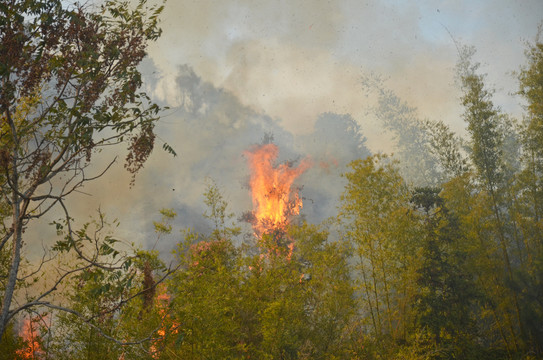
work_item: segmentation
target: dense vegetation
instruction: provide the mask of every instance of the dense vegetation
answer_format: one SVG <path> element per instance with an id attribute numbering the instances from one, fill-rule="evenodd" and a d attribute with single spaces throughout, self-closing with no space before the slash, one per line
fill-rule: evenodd
<path id="1" fill-rule="evenodd" d="M 382 88 L 381 114 L 386 126 L 414 132 L 411 143 L 399 137 L 400 160 L 380 154 L 352 162 L 345 174 L 346 184 L 336 217 L 316 226 L 293 218 L 291 224 L 257 237 L 242 233 L 216 185 L 211 182 L 205 194 L 206 216 L 214 230 L 209 235 L 182 230 L 175 253 L 175 267 L 167 267 L 155 252 L 123 247 L 112 235 L 103 213 L 77 230 L 63 199 L 94 177 L 84 175 L 94 153 L 102 147 L 128 142 L 127 169 L 134 173 L 142 167 L 153 147 L 153 131 L 159 109 L 142 93 L 134 93 L 142 83 L 136 67 L 143 57 L 146 43 L 158 38 L 157 17 L 162 8 L 148 9 L 142 0 L 134 11 L 124 2 L 107 1 L 99 13 L 88 12 L 83 8 L 65 9 L 60 1 L 33 1 L 0 3 L 1 59 L 0 214 L 4 224 L 0 230 L 0 359 L 476 359 L 543 359 L 543 42 L 527 44 L 526 65 L 518 71 L 519 93 L 525 99 L 525 115 L 520 121 L 500 112 L 469 48 L 461 50 L 457 72 L 469 139 L 460 139 L 441 122 L 417 122 L 410 114 L 393 111 L 404 105 Z M 54 225 L 60 237 L 37 267 L 24 261 L 24 228 L 56 207 L 66 215 Z M 163 209 L 162 220 L 154 224 L 158 236 L 174 236 L 175 210 Z M 415 173 L 404 172 L 406 163 L 418 163 Z"/>

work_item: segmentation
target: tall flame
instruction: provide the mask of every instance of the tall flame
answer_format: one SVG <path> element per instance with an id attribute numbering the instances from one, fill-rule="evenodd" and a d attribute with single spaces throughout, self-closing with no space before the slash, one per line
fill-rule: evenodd
<path id="1" fill-rule="evenodd" d="M 25 344 L 25 347 L 17 351 L 18 356 L 23 359 L 41 359 L 43 355 L 43 351 L 42 350 L 39 342 L 40 336 L 38 328 L 38 322 L 43 320 L 43 316 L 38 316 L 34 318 L 25 318 L 23 324 L 20 335 L 23 340 Z"/>
<path id="2" fill-rule="evenodd" d="M 278 155 L 278 147 L 274 144 L 267 144 L 256 146 L 245 152 L 251 169 L 250 185 L 254 211 L 254 221 L 253 226 L 258 236 L 271 231 L 284 229 L 288 223 L 292 215 L 297 215 L 302 207 L 302 200 L 295 189 L 291 189 L 295 179 L 310 167 L 310 161 L 307 159 L 302 160 L 298 167 L 294 167 L 289 163 L 284 163 L 274 167 L 274 163 Z"/>

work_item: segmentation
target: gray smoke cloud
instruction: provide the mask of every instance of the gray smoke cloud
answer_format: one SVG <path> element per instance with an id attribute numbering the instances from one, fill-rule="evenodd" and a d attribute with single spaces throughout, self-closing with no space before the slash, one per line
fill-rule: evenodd
<path id="1" fill-rule="evenodd" d="M 195 227 L 202 231 L 207 230 L 201 221 L 194 221 L 194 214 L 204 213 L 202 194 L 205 190 L 206 179 L 213 179 L 222 190 L 233 211 L 238 215 L 253 209 L 247 184 L 249 169 L 243 152 L 256 143 L 260 143 L 267 137 L 271 137 L 280 150 L 278 162 L 291 161 L 295 162 L 308 157 L 313 165 L 295 183 L 302 187 L 301 194 L 305 199 L 303 214 L 308 221 L 317 223 L 335 214 L 344 179 L 340 175 L 350 161 L 369 155 L 360 125 L 352 116 L 329 113 L 321 114 L 315 122 L 314 129 L 306 134 L 295 134 L 282 127 L 279 121 L 243 105 L 239 99 L 226 90 L 216 87 L 200 78 L 188 65 L 179 66 L 176 81 L 176 94 L 179 105 L 171 108 L 159 127 L 159 137 L 170 143 L 179 155 L 173 159 L 158 159 L 149 165 L 140 179 L 140 186 L 149 189 L 156 188 L 159 195 L 161 189 L 172 189 L 168 198 L 162 200 L 163 206 L 184 210 L 177 221 L 180 226 Z M 155 209 L 159 205 L 154 201 Z"/>
<path id="2" fill-rule="evenodd" d="M 303 218 L 312 223 L 318 223 L 335 214 L 345 180 L 341 176 L 350 161 L 368 156 L 369 152 L 361 124 L 351 114 L 322 113 L 314 121 L 312 129 L 301 134 L 296 134 L 282 126 L 281 121 L 243 104 L 240 99 L 229 91 L 214 85 L 200 77 L 189 65 L 180 65 L 177 70 L 169 101 L 175 104 L 165 111 L 157 127 L 158 138 L 155 150 L 146 166 L 137 177 L 135 187 L 128 189 L 129 177 L 119 163 L 99 181 L 88 185 L 85 190 L 89 195 L 79 194 L 70 200 L 70 205 L 78 215 L 99 207 L 111 218 L 120 218 L 121 226 L 118 230 L 121 237 L 141 244 L 145 249 L 154 246 L 156 241 L 152 222 L 160 219 L 158 212 L 160 208 L 173 208 L 178 214 L 175 222 L 176 228 L 189 228 L 203 233 L 211 231 L 211 223 L 202 217 L 205 210 L 203 193 L 212 179 L 220 188 L 232 211 L 239 217 L 245 212 L 253 210 L 248 181 L 250 172 L 244 152 L 254 145 L 270 139 L 280 148 L 277 163 L 288 161 L 295 165 L 304 158 L 309 158 L 313 166 L 296 180 L 295 185 L 301 188 L 300 194 L 304 199 Z M 147 85 L 152 92 L 157 70 L 152 61 L 147 60 L 142 69 L 148 78 Z M 179 239 L 179 234 L 159 240 L 156 246 L 164 254 L 168 253 Z M 159 148 L 165 141 L 177 152 L 177 157 L 173 157 Z M 114 154 L 103 154 L 95 159 L 102 167 Z M 244 232 L 251 233 L 250 224 L 245 224 Z M 164 106 L 169 104 L 164 98 L 160 104 Z"/>
<path id="3" fill-rule="evenodd" d="M 505 110 L 519 112 L 518 100 L 508 94 L 518 89 L 514 77 L 507 75 L 523 62 L 524 40 L 532 40 L 542 19 L 543 2 L 537 0 L 515 1 L 504 0 L 462 1 L 450 0 L 444 1 L 334 0 L 276 2 L 270 1 L 181 1 L 167 2 L 163 23 L 164 33 L 161 39 L 151 47 L 149 53 L 164 76 L 158 88 L 162 97 L 171 99 L 174 75 L 179 64 L 189 64 L 201 76 L 215 85 L 230 91 L 245 104 L 280 120 L 285 128 L 296 133 L 310 131 L 319 114 L 324 112 L 347 113 L 363 123 L 371 150 L 391 151 L 389 143 L 381 141 L 382 129 L 376 122 L 365 120 L 367 109 L 360 83 L 360 76 L 367 72 L 375 72 L 390 78 L 388 83 L 400 97 L 419 110 L 422 118 L 442 119 L 459 132 L 463 129 L 458 102 L 459 92 L 455 87 L 453 78 L 457 52 L 453 39 L 478 48 L 477 60 L 483 64 L 483 70 L 489 74 L 488 81 L 497 88 L 496 99 Z"/>
<path id="4" fill-rule="evenodd" d="M 458 57 L 453 39 L 478 48 L 476 60 L 482 63 L 490 84 L 497 88 L 495 100 L 504 110 L 519 113 L 519 99 L 509 94 L 517 89 L 515 77 L 508 75 L 524 62 L 524 40 L 534 38 L 543 13 L 543 3 L 539 0 L 513 1 L 433 1 L 345 0 L 304 2 L 180 0 L 167 2 L 162 18 L 163 36 L 149 48 L 149 57 L 142 66 L 146 89 L 156 101 L 168 106 L 158 126 L 157 148 L 132 189 L 128 187 L 129 177 L 122 167 L 123 152 L 97 154 L 97 170 L 118 154 L 118 164 L 100 180 L 85 187 L 86 194 L 75 194 L 69 203 L 77 219 L 86 220 L 99 206 L 109 217 L 121 220 L 120 237 L 148 246 L 156 242 L 151 221 L 159 220 L 158 209 L 173 208 L 178 212 L 177 225 L 206 232 L 210 225 L 200 216 L 204 212 L 203 195 L 208 177 L 215 180 L 235 213 L 251 210 L 252 204 L 246 184 L 249 171 L 242 151 L 271 133 L 280 149 L 280 161 L 301 159 L 309 155 L 314 165 L 295 182 L 303 187 L 301 194 L 305 199 L 303 214 L 310 222 L 319 222 L 333 214 L 344 185 L 340 176 L 349 161 L 367 156 L 370 152 L 394 152 L 395 142 L 373 111 L 379 99 L 366 92 L 362 79 L 369 73 L 382 74 L 388 88 L 416 110 L 417 118 L 442 120 L 458 133 L 463 131 L 458 89 L 454 85 L 454 66 Z M 171 145 L 179 155 L 174 158 L 159 149 L 163 140 Z M 162 252 L 169 251 L 177 240 L 172 238 L 157 245 Z M 41 240 L 55 237 L 40 231 L 36 236 Z"/>

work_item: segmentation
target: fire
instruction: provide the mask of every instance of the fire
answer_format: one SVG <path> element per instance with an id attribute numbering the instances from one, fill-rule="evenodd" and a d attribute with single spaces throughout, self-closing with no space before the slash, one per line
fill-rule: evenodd
<path id="1" fill-rule="evenodd" d="M 39 315 L 34 318 L 25 318 L 23 324 L 20 335 L 23 340 L 25 344 L 25 347 L 17 351 L 17 355 L 23 359 L 39 359 L 43 358 L 43 352 L 39 342 L 40 336 L 37 323 L 43 320 L 42 316 Z"/>
<path id="2" fill-rule="evenodd" d="M 177 335 L 179 324 L 174 322 L 168 326 L 169 325 L 164 324 L 161 328 L 157 330 L 158 337 L 154 340 L 150 347 L 150 353 L 153 359 L 157 359 L 160 357 L 161 353 L 160 347 L 165 340 L 167 333 L 167 327 L 169 327 L 169 332 Z M 163 321 L 170 322 L 171 320 L 167 312 L 168 306 L 171 300 L 167 292 L 166 293 L 167 289 L 163 286 L 158 286 L 159 293 L 156 300 L 156 304 L 159 313 L 163 320 Z"/>
<path id="3" fill-rule="evenodd" d="M 302 200 L 295 189 L 291 189 L 295 179 L 311 166 L 308 159 L 304 159 L 297 168 L 288 163 L 284 163 L 274 167 L 274 163 L 278 155 L 278 147 L 273 144 L 264 144 L 266 145 L 257 146 L 245 152 L 248 159 L 251 170 L 250 185 L 254 210 L 254 214 L 255 220 L 253 224 L 257 236 L 270 232 L 283 229 L 285 228 L 292 215 L 297 215 L 302 207 Z"/>

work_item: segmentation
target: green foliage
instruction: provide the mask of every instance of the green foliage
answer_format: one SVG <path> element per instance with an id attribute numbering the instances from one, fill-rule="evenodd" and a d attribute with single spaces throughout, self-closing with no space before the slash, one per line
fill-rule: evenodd
<path id="1" fill-rule="evenodd" d="M 444 204 L 444 199 L 439 196 L 440 189 L 422 188 L 415 190 L 412 200 L 414 206 L 418 208 L 423 229 L 420 253 L 422 258 L 421 264 L 417 271 L 417 294 L 415 298 L 415 325 L 417 333 L 426 336 L 425 341 L 428 345 L 432 345 L 433 359 L 445 359 L 461 357 L 469 348 L 469 344 L 475 335 L 475 315 L 471 312 L 477 296 L 475 283 L 470 274 L 466 269 L 466 254 L 461 247 L 462 237 L 458 221 L 448 210 Z"/>
<path id="2" fill-rule="evenodd" d="M 543 47 L 540 30 L 534 43 L 528 44 L 526 52 L 527 64 L 521 70 L 519 75 L 520 87 L 520 94 L 527 100 L 526 114 L 522 127 L 521 140 L 524 150 L 522 171 L 518 176 L 519 181 L 518 186 L 519 200 L 516 205 L 519 212 L 518 222 L 522 229 L 523 243 L 526 253 L 523 259 L 523 266 L 515 275 L 518 285 L 515 289 L 522 294 L 520 301 L 523 308 L 523 320 L 528 343 L 536 354 L 543 355 L 543 333 L 537 324 L 543 322 L 543 305 L 540 300 L 543 283 L 542 265 L 543 253 L 543 248 L 541 240 L 543 225 L 542 227 L 543 186 L 542 181 L 543 167 Z"/>
<path id="3" fill-rule="evenodd" d="M 161 221 L 159 222 L 154 221 L 153 223 L 155 230 L 156 233 L 160 235 L 163 234 L 170 234 L 172 230 L 172 226 L 169 222 L 173 220 L 177 215 L 175 211 L 172 209 L 161 209 L 159 213 L 163 216 L 162 217 Z"/>
<path id="4" fill-rule="evenodd" d="M 185 232 L 185 240 L 179 244 L 175 254 L 182 268 L 168 282 L 168 293 L 171 298 L 171 317 L 175 329 L 165 339 L 159 355 L 159 359 L 196 358 L 326 359 L 335 358 L 348 358 L 346 351 L 348 325 L 356 312 L 347 259 L 347 249 L 338 243 L 329 241 L 327 232 L 306 224 L 299 227 L 290 227 L 286 233 L 265 234 L 261 240 L 250 246 L 235 246 L 231 239 L 237 235 L 238 230 L 224 227 L 228 206 L 213 183 L 204 194 L 209 210 L 204 216 L 213 220 L 216 227 L 207 235 Z"/>
<path id="5" fill-rule="evenodd" d="M 167 270 L 156 252 L 137 251 L 127 248 L 103 232 L 109 229 L 104 217 L 101 213 L 98 220 L 83 225 L 81 229 L 74 231 L 76 238 L 66 235 L 64 239 L 57 242 L 55 249 L 64 255 L 58 266 L 62 268 L 70 266 L 71 271 L 70 276 L 64 281 L 62 306 L 54 314 L 55 324 L 52 337 L 48 344 L 47 350 L 54 358 L 71 359 L 94 359 L 98 356 L 105 359 L 118 359 L 122 354 L 143 359 L 150 358 L 151 339 L 155 336 L 161 322 L 157 307 L 153 305 L 156 300 L 156 285 L 155 278 Z M 126 347 L 122 343 L 133 343 L 141 346 Z M 88 265 L 88 259 L 92 259 L 92 264 Z"/>
<path id="6" fill-rule="evenodd" d="M 519 213 L 518 196 L 524 192 L 518 192 L 520 179 L 526 179 L 526 170 L 522 170 L 519 158 L 521 142 L 515 131 L 514 123 L 497 109 L 492 102 L 492 92 L 485 87 L 484 76 L 477 73 L 479 65 L 471 60 L 475 50 L 464 49 L 458 66 L 459 75 L 464 93 L 462 100 L 465 110 L 464 116 L 471 138 L 471 159 L 474 166 L 475 181 L 470 196 L 473 206 L 468 205 L 463 212 L 467 215 L 466 220 L 472 217 L 477 217 L 477 222 L 464 223 L 463 229 L 469 232 L 468 238 L 480 245 L 473 254 L 477 254 L 479 263 L 474 266 L 484 297 L 484 308 L 481 314 L 494 324 L 500 335 L 500 343 L 509 353 L 522 351 L 530 340 L 526 332 L 526 324 L 523 318 L 524 307 L 522 304 L 524 300 L 520 287 L 518 274 L 526 271 L 526 239 L 521 229 L 523 218 Z M 491 212 L 484 214 L 485 207 Z"/>
<path id="7" fill-rule="evenodd" d="M 179 326 L 175 335 L 177 339 L 173 339 L 172 350 L 178 357 L 201 358 L 207 358 L 215 356 L 219 358 L 229 358 L 229 355 L 237 353 L 239 334 L 235 316 L 239 293 L 237 288 L 235 262 L 235 249 L 228 240 L 219 240 L 211 239 L 202 241 L 189 246 L 188 253 L 182 264 L 184 269 L 173 276 L 168 284 L 168 289 L 172 296 L 172 314 Z"/>
<path id="8" fill-rule="evenodd" d="M 234 217 L 234 213 L 227 213 L 227 203 L 224 199 L 217 185 L 213 180 L 208 180 L 210 181 L 207 186 L 207 189 L 204 194 L 204 202 L 208 209 L 203 215 L 206 218 L 212 221 L 214 226 L 214 230 L 212 236 L 219 240 L 222 238 L 228 238 L 239 235 L 241 229 L 233 223 L 228 227 L 225 223 Z"/>
<path id="9" fill-rule="evenodd" d="M 164 6 L 147 4 L 146 0 L 135 1 L 107 0 L 96 6 L 56 0 L 13 0 L 0 5 L 0 183 L 3 196 L 1 203 L 0 257 L 2 281 L 0 296 L 0 336 L 18 312 L 39 305 L 60 306 L 50 303 L 57 288 L 79 270 L 68 266 L 59 270 L 51 289 L 34 289 L 29 293 L 39 293 L 31 297 L 19 292 L 20 288 L 28 288 L 38 276 L 44 276 L 46 257 L 36 267 L 34 276 L 23 276 L 25 246 L 36 246 L 23 235 L 29 223 L 37 222 L 55 208 L 64 218 L 52 224 L 66 236 L 53 246 L 52 252 L 63 254 L 73 253 L 79 267 L 83 264 L 105 270 L 108 266 L 96 261 L 104 256 L 111 262 L 120 258 L 114 237 L 107 236 L 96 242 L 85 226 L 77 232 L 65 199 L 86 183 L 100 177 L 115 162 L 114 158 L 101 172 L 88 174 L 94 153 L 106 147 L 123 143 L 129 147 L 124 167 L 134 176 L 143 166 L 154 148 L 154 127 L 161 109 L 140 89 L 142 82 L 138 68 L 148 44 L 157 39 L 161 32 L 157 19 Z M 90 243 L 95 246 L 95 253 L 87 252 Z M 14 298 L 26 302 L 14 304 Z M 167 145 L 164 150 L 174 153 Z"/>
<path id="10" fill-rule="evenodd" d="M 21 338 L 17 335 L 13 328 L 13 324 L 9 325 L 0 342 L 0 349 L 3 349 L 0 353 L 0 360 L 21 360 L 24 358 L 20 354 L 20 350 L 24 349 L 25 345 Z"/>
<path id="11" fill-rule="evenodd" d="M 342 200 L 339 222 L 343 238 L 352 244 L 355 264 L 357 288 L 359 293 L 360 307 L 364 309 L 363 317 L 365 327 L 379 338 L 403 339 L 410 319 L 410 309 L 404 305 L 409 304 L 413 295 L 414 283 L 413 274 L 417 261 L 415 254 L 416 229 L 413 225 L 409 208 L 409 192 L 397 168 L 384 156 L 378 155 L 351 163 L 352 171 L 344 175 L 348 181 Z"/>
<path id="12" fill-rule="evenodd" d="M 423 124 L 429 138 L 429 145 L 431 153 L 435 155 L 437 162 L 442 169 L 442 180 L 445 181 L 461 175 L 468 170 L 467 160 L 462 151 L 462 140 L 455 134 L 450 129 L 447 125 L 440 121 L 433 122 L 428 120 Z"/>

